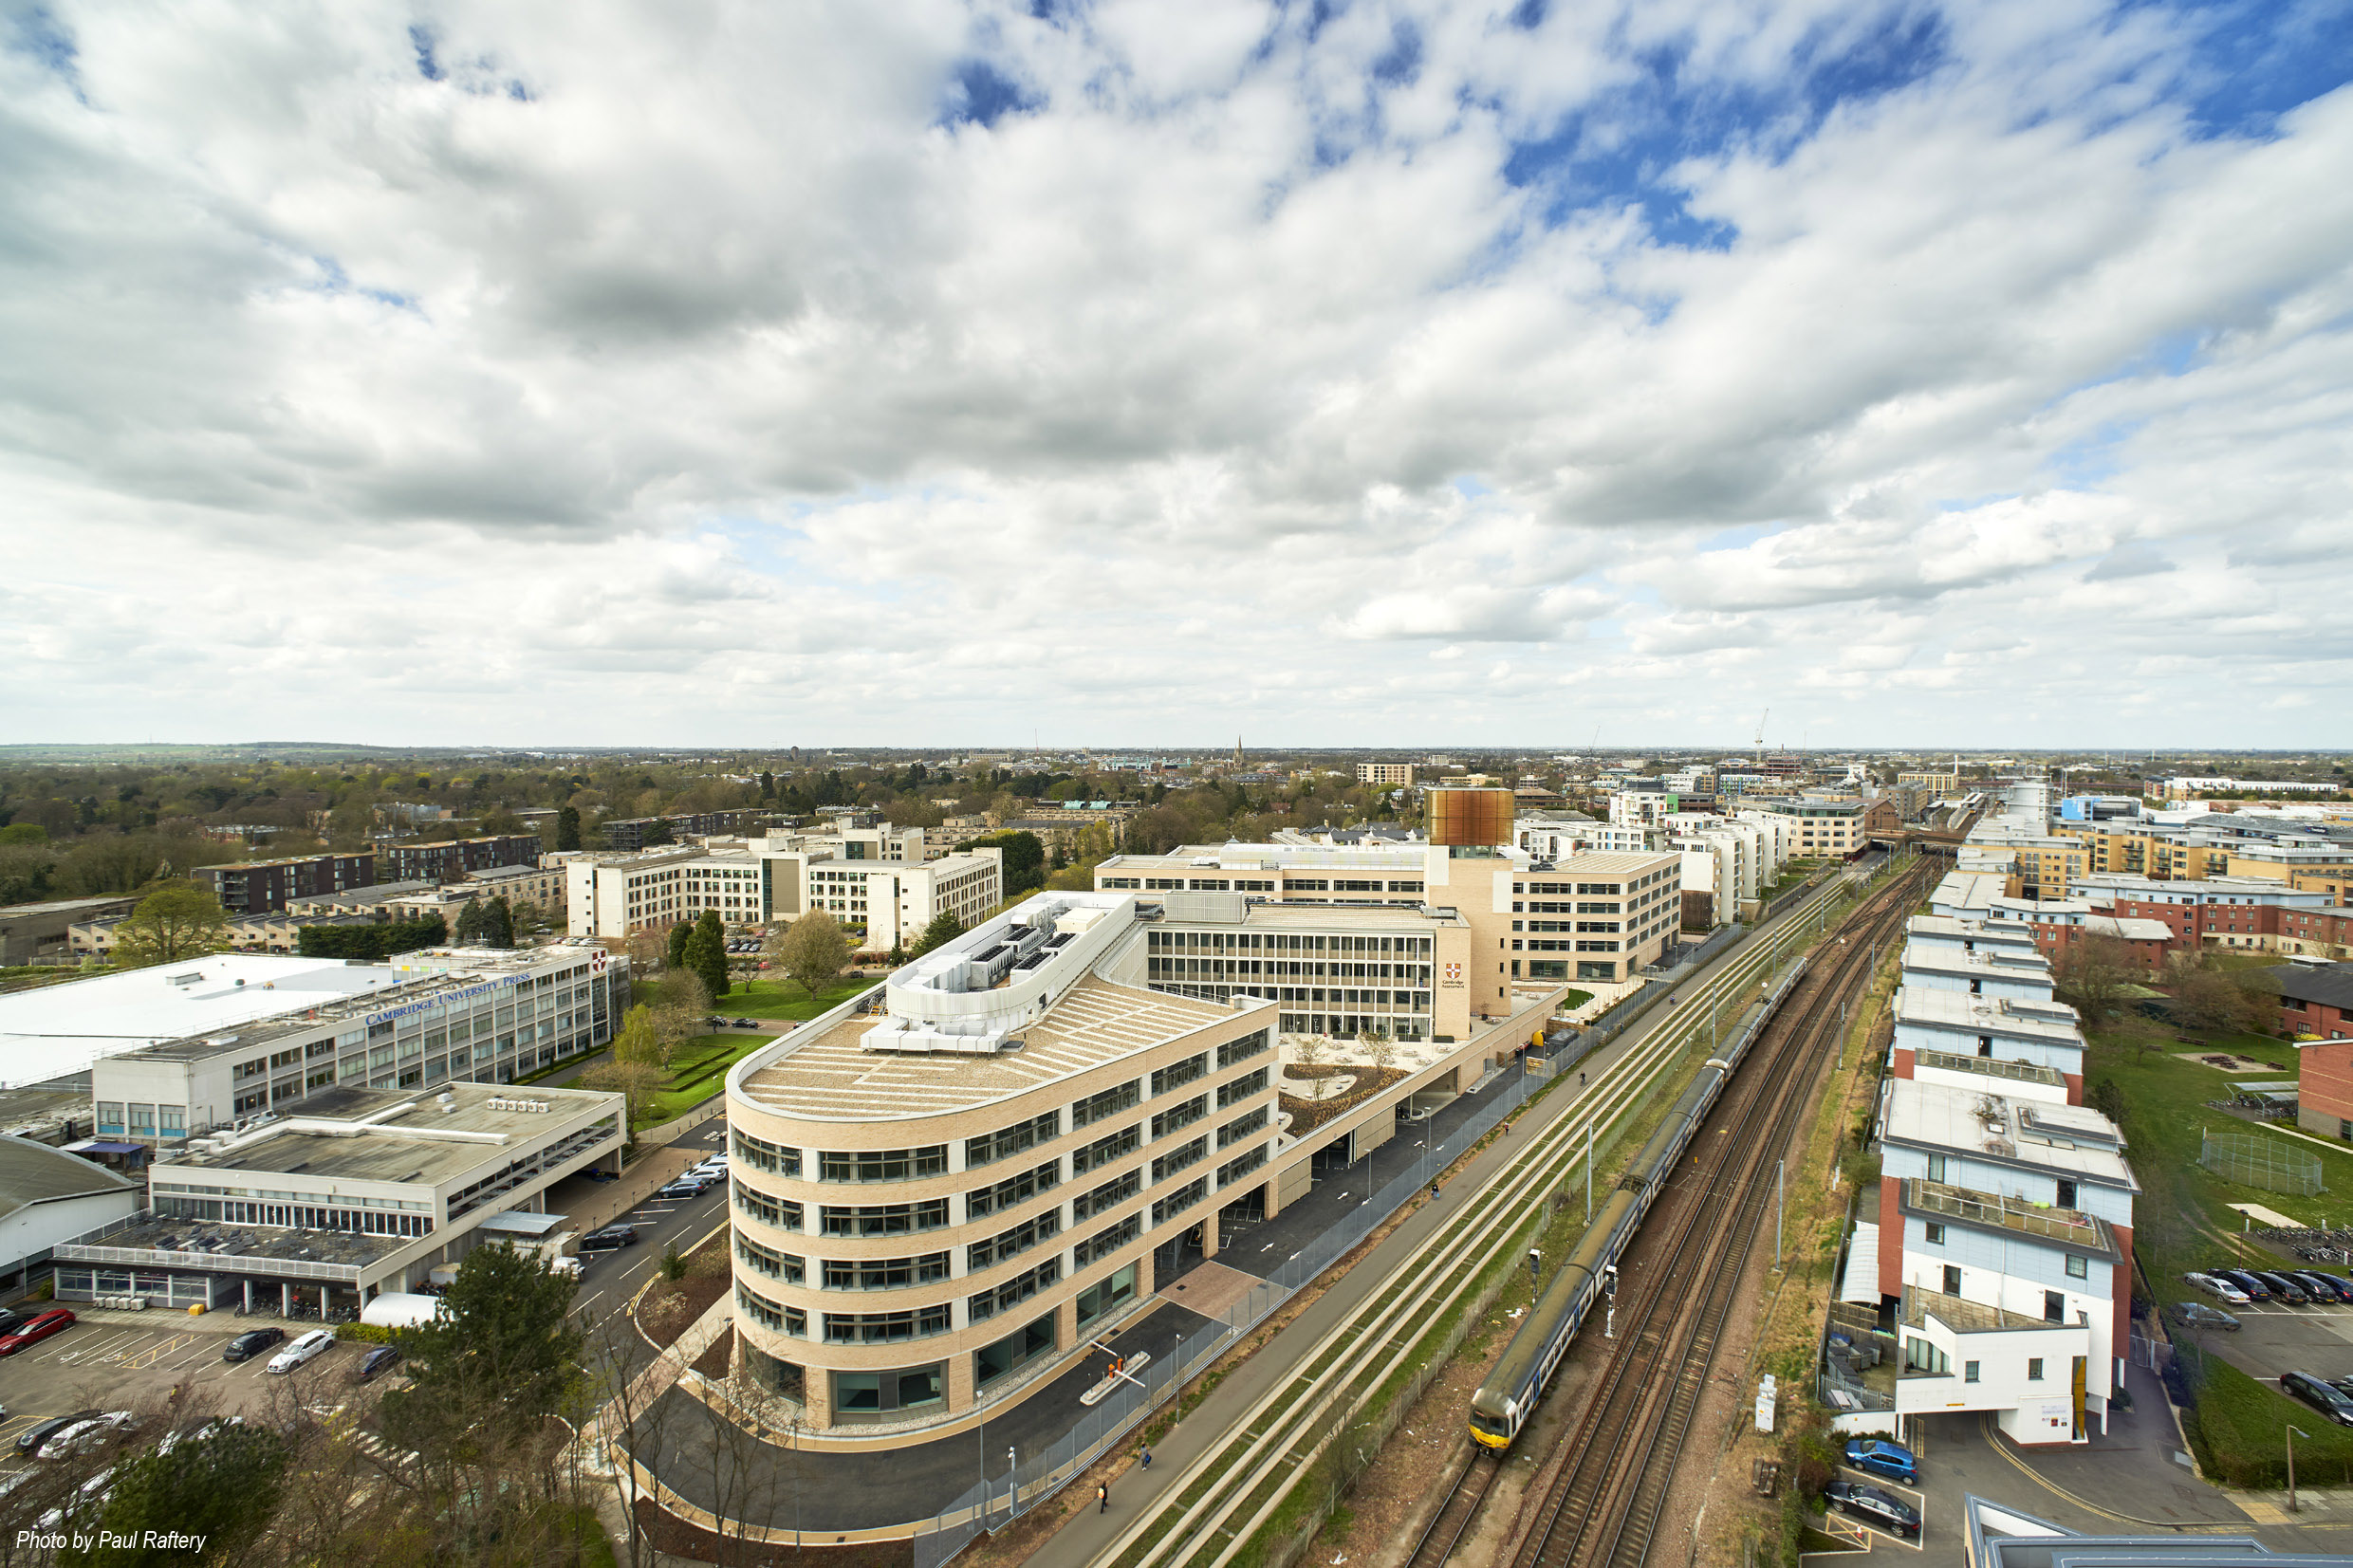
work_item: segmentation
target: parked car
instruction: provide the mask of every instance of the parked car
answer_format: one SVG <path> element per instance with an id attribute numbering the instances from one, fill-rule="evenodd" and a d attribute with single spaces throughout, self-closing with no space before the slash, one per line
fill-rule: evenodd
<path id="1" fill-rule="evenodd" d="M 2274 1297 L 2285 1301 L 2291 1304 L 2307 1304 L 2311 1299 L 2304 1289 L 2283 1274 L 2269 1270 L 2251 1271 L 2271 1291 Z"/>
<path id="2" fill-rule="evenodd" d="M 295 1339 L 268 1364 L 268 1372 L 278 1374 L 290 1374 L 326 1351 L 336 1341 L 333 1334 L 324 1330 L 312 1330 Z"/>
<path id="3" fill-rule="evenodd" d="M 76 1320 L 75 1315 L 67 1309 L 51 1309 L 34 1315 L 0 1337 L 0 1356 L 11 1356 L 71 1326 Z"/>
<path id="4" fill-rule="evenodd" d="M 2316 1302 L 2340 1303 L 2353 1300 L 2353 1286 L 2314 1270 L 2293 1269 L 2281 1271 L 2288 1279 L 2304 1287 L 2307 1295 Z"/>
<path id="5" fill-rule="evenodd" d="M 2184 1274 L 2184 1282 L 2227 1302 L 2245 1305 L 2251 1300 L 2246 1292 L 2229 1281 L 2208 1273 L 2192 1271 Z"/>
<path id="6" fill-rule="evenodd" d="M 1825 1503 L 1841 1511 L 1906 1537 L 1917 1535 L 1920 1527 L 1920 1515 L 1917 1509 L 1877 1486 L 1835 1479 L 1825 1489 Z"/>
<path id="7" fill-rule="evenodd" d="M 583 1237 L 578 1248 L 582 1254 L 618 1250 L 636 1244 L 639 1239 L 633 1227 L 626 1225 L 615 1225 Z"/>
<path id="8" fill-rule="evenodd" d="M 2353 1427 L 2353 1395 L 2318 1377 L 2300 1372 L 2290 1371 L 2281 1374 L 2280 1381 L 2282 1392 L 2308 1405 L 2338 1425 Z"/>
<path id="9" fill-rule="evenodd" d="M 18 1453 L 29 1456 L 35 1453 L 51 1436 L 80 1422 L 101 1415 L 97 1410 L 83 1410 L 72 1413 L 49 1418 L 35 1424 L 17 1436 L 16 1447 Z"/>
<path id="10" fill-rule="evenodd" d="M 46 1439 L 36 1451 L 37 1457 L 46 1460 L 62 1460 L 90 1451 L 115 1432 L 130 1430 L 137 1424 L 130 1411 L 116 1411 L 87 1417 L 65 1428 Z"/>
<path id="11" fill-rule="evenodd" d="M 8 1309 L 0 1308 L 0 1337 L 13 1332 L 25 1320 L 23 1314 Z"/>
<path id="12" fill-rule="evenodd" d="M 224 1348 L 222 1359 L 230 1363 L 241 1363 L 284 1341 L 287 1336 L 282 1328 L 267 1327 L 250 1330 L 232 1338 Z"/>
<path id="13" fill-rule="evenodd" d="M 2197 1302 L 2181 1302 L 2167 1308 L 2167 1315 L 2182 1327 L 2238 1331 L 2242 1326 L 2241 1320 L 2228 1312 Z"/>
<path id="14" fill-rule="evenodd" d="M 224 1417 L 214 1416 L 188 1429 L 167 1432 L 157 1445 L 156 1451 L 159 1454 L 167 1454 L 182 1442 L 208 1439 L 226 1428 L 245 1425 L 245 1418 L 237 1414 Z"/>
<path id="15" fill-rule="evenodd" d="M 1909 1485 L 1918 1484 L 1917 1459 L 1909 1449 L 1893 1442 L 1876 1438 L 1859 1437 L 1850 1439 L 1844 1445 L 1845 1462 L 1850 1466 Z"/>
<path id="16" fill-rule="evenodd" d="M 2251 1272 L 2227 1266 L 2208 1270 L 2214 1277 L 2226 1281 L 2238 1288 L 2252 1301 L 2270 1301 L 2273 1294 L 2270 1286 Z"/>
<path id="17" fill-rule="evenodd" d="M 693 1177 L 691 1173 L 669 1183 L 653 1194 L 655 1200 L 680 1200 L 699 1197 L 707 1189 L 708 1183 Z"/>
<path id="18" fill-rule="evenodd" d="M 714 1014 L 706 1016 L 703 1022 L 707 1028 L 715 1029 L 726 1026 L 728 1021 L 722 1016 Z"/>
<path id="19" fill-rule="evenodd" d="M 401 1353 L 395 1347 L 387 1345 L 371 1348 L 363 1356 L 354 1371 L 353 1381 L 357 1383 L 366 1383 L 387 1372 L 400 1360 Z"/>

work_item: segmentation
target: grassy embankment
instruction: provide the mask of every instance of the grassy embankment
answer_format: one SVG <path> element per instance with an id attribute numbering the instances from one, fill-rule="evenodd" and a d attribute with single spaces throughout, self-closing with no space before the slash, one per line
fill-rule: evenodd
<path id="1" fill-rule="evenodd" d="M 2143 1188 L 2136 1203 L 2135 1251 L 2143 1291 L 2160 1303 L 2196 1300 L 2216 1304 L 2179 1279 L 2183 1271 L 2245 1261 L 2259 1266 L 2278 1259 L 2240 1238 L 2246 1220 L 2227 1205 L 2255 1203 L 2312 1227 L 2353 1226 L 2353 1153 L 2236 1117 L 2206 1102 L 2228 1097 L 2232 1074 L 2167 1053 L 2135 1057 L 2095 1031 L 2088 1079 L 2111 1079 L 2121 1096 L 2131 1164 Z M 2180 1358 L 2176 1398 L 2188 1398 L 2184 1432 L 2206 1473 L 2232 1485 L 2257 1487 L 2285 1485 L 2285 1427 L 2296 1424 L 2298 1480 L 2320 1485 L 2353 1483 L 2353 1433 L 2332 1427 L 2323 1416 L 2216 1357 L 2202 1354 L 2196 1335 L 2173 1329 Z M 2263 1138 L 2322 1160 L 2324 1190 L 2314 1195 L 2287 1194 L 2229 1183 L 2197 1164 L 2203 1131 Z M 2261 1035 L 2222 1034 L 2170 1047 L 2170 1051 L 2215 1050 L 2285 1065 L 2280 1077 L 2294 1076 L 2293 1046 Z M 2308 1368 L 2325 1376 L 2339 1368 Z"/>

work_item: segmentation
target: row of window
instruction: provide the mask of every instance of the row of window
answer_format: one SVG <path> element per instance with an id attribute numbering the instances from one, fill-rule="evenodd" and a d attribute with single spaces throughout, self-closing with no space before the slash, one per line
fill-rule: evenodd
<path id="1" fill-rule="evenodd" d="M 947 1333 L 954 1327 L 952 1303 L 941 1302 L 884 1313 L 822 1313 L 820 1331 L 825 1342 L 841 1344 L 883 1343 Z M 985 1321 L 1052 1286 L 1062 1279 L 1060 1259 L 1048 1259 L 1033 1268 L 967 1301 L 967 1323 Z M 769 1300 L 737 1281 L 736 1303 L 747 1319 L 779 1334 L 796 1337 L 809 1337 L 808 1313 L 803 1309 Z M 1079 1294 L 1075 1303 L 1081 1329 L 1134 1298 L 1138 1266 L 1130 1263 Z M 1051 1322 L 1048 1318 L 1030 1325 L 1031 1332 Z"/>

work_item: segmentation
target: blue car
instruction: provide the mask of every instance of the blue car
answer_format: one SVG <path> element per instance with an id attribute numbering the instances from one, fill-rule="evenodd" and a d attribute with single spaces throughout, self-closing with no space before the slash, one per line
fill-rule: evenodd
<path id="1" fill-rule="evenodd" d="M 1911 1451 L 1899 1445 L 1884 1440 L 1870 1438 L 1852 1438 L 1845 1443 L 1845 1462 L 1853 1467 L 1909 1485 L 1917 1485 L 1918 1477 L 1917 1460 Z"/>

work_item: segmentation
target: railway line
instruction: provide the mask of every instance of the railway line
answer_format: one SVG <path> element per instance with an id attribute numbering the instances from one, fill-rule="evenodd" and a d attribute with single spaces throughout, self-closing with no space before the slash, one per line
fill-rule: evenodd
<path id="1" fill-rule="evenodd" d="M 1711 1042 L 1710 1018 L 1721 1008 L 1735 1020 L 1781 972 L 1789 934 L 1826 918 L 1851 890 L 1839 880 L 1825 886 L 1730 956 L 1715 972 L 1684 987 L 1677 1009 L 1599 1076 L 1587 1098 L 1594 1115 L 1555 1115 L 1531 1135 L 1507 1167 L 1483 1188 L 1461 1194 L 1432 1244 L 1399 1261 L 1342 1321 L 1327 1327 L 1290 1376 L 1277 1380 L 1230 1424 L 1229 1436 L 1197 1458 L 1158 1503 L 1126 1526 L 1094 1560 L 1131 1568 L 1223 1568 L 1251 1540 L 1373 1390 L 1406 1363 L 1417 1343 L 1465 1301 L 1483 1274 L 1582 1169 L 1587 1139 L 1639 1110 L 1696 1045 Z"/>
<path id="2" fill-rule="evenodd" d="M 1648 1226 L 1628 1251 L 1619 1296 L 1620 1334 L 1564 1451 L 1569 1456 L 1536 1508 L 1534 1523 L 1511 1553 L 1515 1568 L 1641 1568 L 1677 1473 L 1677 1463 L 1773 1192 L 1775 1161 L 1804 1118 L 1817 1069 L 1840 1024 L 1839 1003 L 1868 973 L 1874 944 L 1894 935 L 1918 902 L 1926 867 L 1899 877 L 1848 917 L 1845 942 L 1813 964 L 1770 1017 L 1688 1138 L 1661 1149 Z M 1499 1447 L 1479 1447 L 1451 1479 L 1448 1497 L 1417 1542 L 1408 1568 L 1441 1568 L 1472 1531 L 1501 1463 Z M 1532 1316 L 1523 1334 L 1542 1337 L 1547 1331 Z M 1577 1325 L 1572 1312 L 1559 1334 L 1564 1342 Z M 1554 1344 L 1547 1369 L 1566 1347 Z"/>

